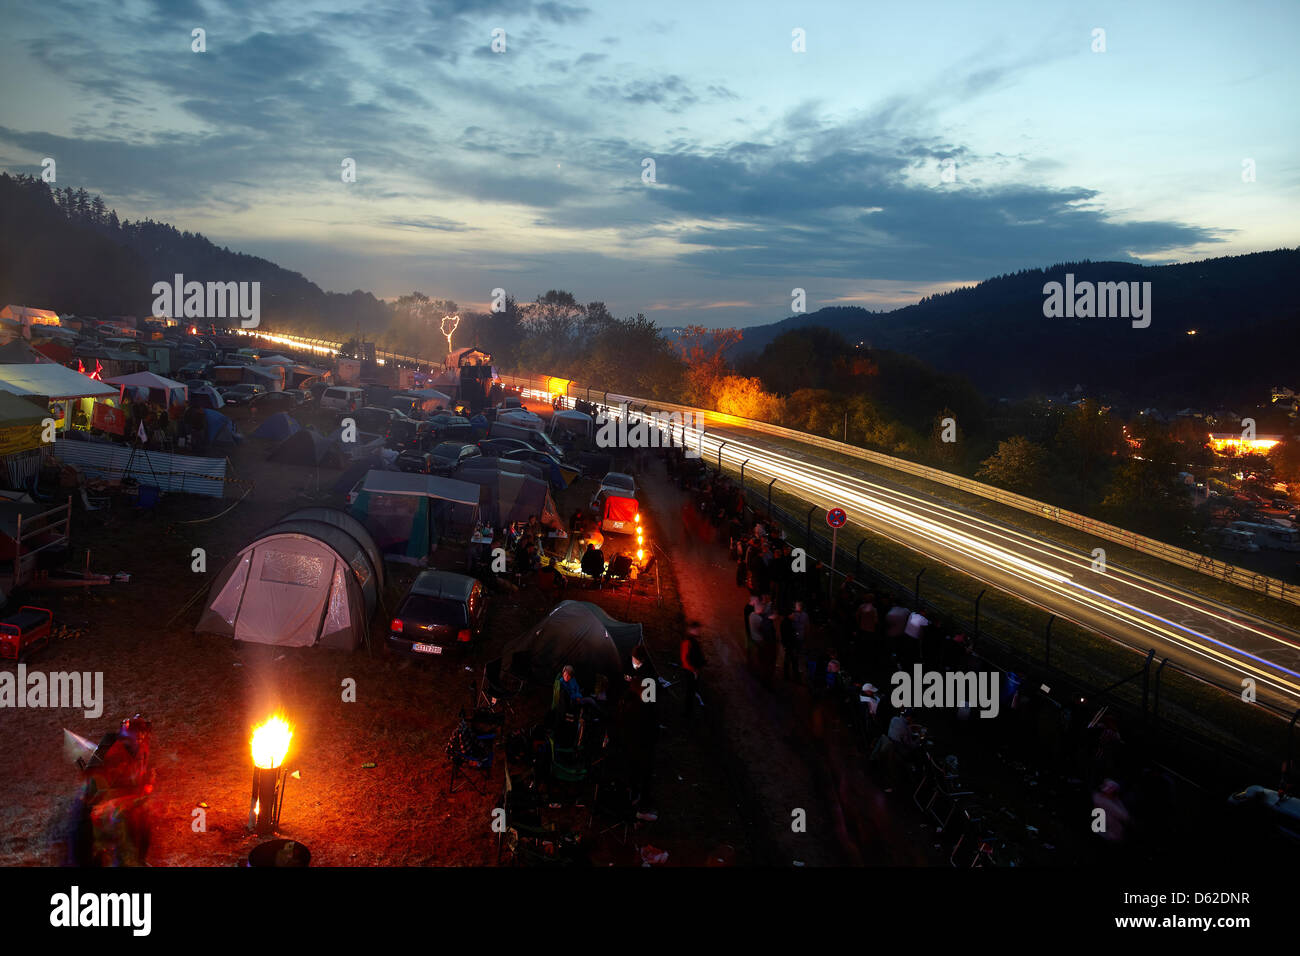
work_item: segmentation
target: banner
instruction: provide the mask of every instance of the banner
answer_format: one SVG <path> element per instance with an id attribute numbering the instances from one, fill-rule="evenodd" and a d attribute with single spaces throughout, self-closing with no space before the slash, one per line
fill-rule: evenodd
<path id="1" fill-rule="evenodd" d="M 5 456 L 40 447 L 43 427 L 39 422 L 35 424 L 0 428 L 0 456 Z"/>
<path id="2" fill-rule="evenodd" d="M 125 413 L 122 409 L 111 406 L 105 403 L 96 402 L 94 406 L 91 423 L 93 428 L 99 429 L 117 435 L 123 435 L 125 431 L 126 418 Z"/>

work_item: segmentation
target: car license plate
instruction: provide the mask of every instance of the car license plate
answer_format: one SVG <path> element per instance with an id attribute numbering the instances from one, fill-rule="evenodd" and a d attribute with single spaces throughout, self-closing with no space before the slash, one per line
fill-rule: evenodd
<path id="1" fill-rule="evenodd" d="M 422 643 L 412 643 L 412 649 L 414 652 L 430 654 L 441 654 L 443 649 L 441 646 Z"/>

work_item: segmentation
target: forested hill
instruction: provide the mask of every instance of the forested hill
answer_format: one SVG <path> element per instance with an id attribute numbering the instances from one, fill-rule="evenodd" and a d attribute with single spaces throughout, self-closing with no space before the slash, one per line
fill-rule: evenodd
<path id="1" fill-rule="evenodd" d="M 1291 249 L 1163 266 L 1083 261 L 1001 276 L 886 313 L 840 306 L 745 330 L 739 353 L 753 354 L 791 328 L 813 325 L 834 329 L 851 342 L 907 353 L 943 371 L 963 374 L 990 398 L 1017 397 L 1033 393 L 1057 394 L 1080 384 L 1093 393 L 1115 392 L 1133 401 L 1202 405 L 1259 398 L 1260 389 L 1274 384 L 1300 385 L 1300 304 L 1295 277 L 1300 275 L 1300 250 Z M 1043 313 L 1045 283 L 1064 282 L 1068 272 L 1079 282 L 1151 282 L 1151 326 L 1137 329 L 1123 318 L 1046 318 Z"/>
<path id="2" fill-rule="evenodd" d="M 153 284 L 183 273 L 187 281 L 261 281 L 261 314 L 266 325 L 317 329 L 321 335 L 352 332 L 360 321 L 363 328 L 385 328 L 391 316 L 391 307 L 367 292 L 327 293 L 298 273 L 281 268 L 270 261 L 217 246 L 203 236 L 151 220 L 119 221 L 116 212 L 85 190 L 56 189 L 36 178 L 0 174 L 0 303 L 16 303 L 82 315 L 151 314 Z"/>

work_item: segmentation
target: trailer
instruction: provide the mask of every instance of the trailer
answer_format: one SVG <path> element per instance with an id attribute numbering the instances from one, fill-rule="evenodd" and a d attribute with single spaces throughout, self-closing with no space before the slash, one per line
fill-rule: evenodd
<path id="1" fill-rule="evenodd" d="M 0 660 L 19 661 L 28 653 L 48 643 L 52 629 L 52 612 L 48 609 L 24 604 L 19 610 L 0 621 Z"/>

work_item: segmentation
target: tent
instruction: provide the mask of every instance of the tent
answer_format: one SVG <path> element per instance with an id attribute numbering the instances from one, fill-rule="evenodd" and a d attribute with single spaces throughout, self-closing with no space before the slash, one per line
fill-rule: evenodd
<path id="1" fill-rule="evenodd" d="M 557 605 L 541 622 L 509 643 L 502 652 L 503 662 L 508 669 L 515 671 L 514 655 L 521 652 L 528 656 L 528 679 L 545 684 L 553 680 L 565 664 L 573 665 L 577 679 L 584 689 L 590 691 L 597 675 L 605 675 L 613 688 L 630 667 L 630 653 L 642 639 L 642 624 L 620 622 L 610 617 L 597 605 L 587 602 L 567 600 Z"/>
<path id="2" fill-rule="evenodd" d="M 203 409 L 206 426 L 206 437 L 209 445 L 216 443 L 233 444 L 240 440 L 240 435 L 236 432 L 233 422 L 224 415 L 211 409 Z"/>
<path id="3" fill-rule="evenodd" d="M 214 386 L 205 385 L 190 389 L 190 403 L 201 407 L 216 410 L 225 406 L 224 400 Z"/>
<path id="4" fill-rule="evenodd" d="M 143 390 L 147 392 L 149 400 L 169 408 L 176 405 L 184 405 L 188 396 L 188 389 L 183 383 L 162 377 L 152 372 L 143 371 L 132 374 L 113 377 L 103 380 L 108 384 L 127 387 L 133 390 Z"/>
<path id="5" fill-rule="evenodd" d="M 210 633 L 242 641 L 283 646 L 317 646 L 353 650 L 369 637 L 369 625 L 383 587 L 383 564 L 373 540 L 358 522 L 341 512 L 317 507 L 294 511 L 250 543 L 226 564 L 212 587 L 195 632 Z"/>
<path id="6" fill-rule="evenodd" d="M 344 465 L 343 451 L 338 443 L 330 440 L 311 430 L 303 429 L 292 434 L 281 442 L 268 456 L 268 460 L 282 463 L 342 469 Z"/>
<path id="7" fill-rule="evenodd" d="M 480 508 L 485 521 L 495 527 L 501 527 L 516 521 L 525 521 L 532 515 L 537 515 L 544 526 L 557 529 L 562 527 L 548 484 L 543 479 L 501 470 L 475 469 L 457 469 L 457 479 L 480 485 Z"/>
<path id="8" fill-rule="evenodd" d="M 424 564 L 442 536 L 467 539 L 477 519 L 480 490 L 473 484 L 448 478 L 416 473 L 372 470 L 366 473 L 361 489 L 350 507 L 351 514 L 366 526 L 384 554 L 406 562 Z"/>
<path id="9" fill-rule="evenodd" d="M 563 410 L 555 412 L 552 418 L 550 427 L 552 436 L 557 436 L 562 433 L 569 433 L 591 439 L 595 433 L 594 419 L 591 415 L 575 410 Z"/>
<path id="10" fill-rule="evenodd" d="M 252 437 L 283 440 L 294 434 L 300 430 L 300 424 L 286 412 L 281 412 L 273 415 L 261 424 L 253 433 Z"/>
<path id="11" fill-rule="evenodd" d="M 381 455 L 375 454 L 354 462 L 345 469 L 331 488 L 334 493 L 345 494 L 351 490 L 353 486 L 363 479 L 370 470 L 391 470 L 389 464 Z"/>

